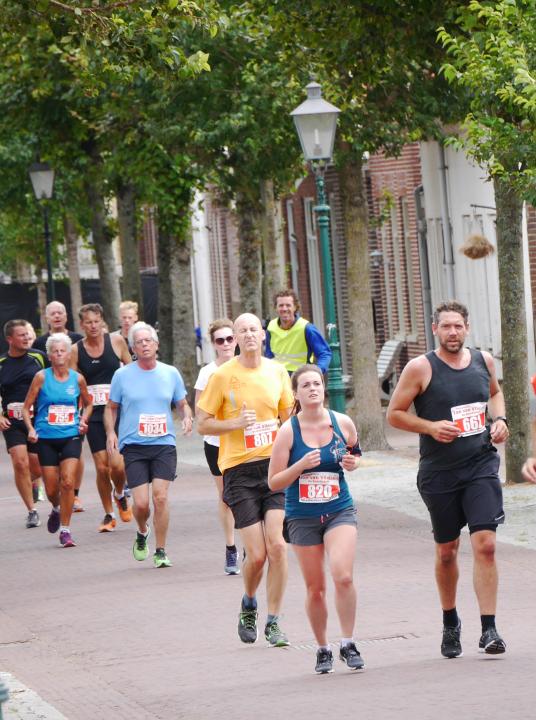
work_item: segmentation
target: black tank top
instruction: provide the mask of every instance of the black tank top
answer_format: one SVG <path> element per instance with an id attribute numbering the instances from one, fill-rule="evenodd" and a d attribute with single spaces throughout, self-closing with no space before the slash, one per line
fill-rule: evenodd
<path id="1" fill-rule="evenodd" d="M 429 435 L 420 434 L 420 467 L 430 469 L 448 469 L 464 465 L 474 457 L 484 452 L 496 450 L 491 444 L 489 427 L 486 423 L 486 412 L 490 391 L 490 374 L 481 351 L 470 349 L 471 357 L 470 365 L 463 369 L 454 369 L 437 357 L 435 352 L 429 352 L 425 356 L 430 363 L 432 370 L 431 380 L 426 390 L 415 398 L 414 403 L 417 415 L 422 418 L 433 421 L 448 420 L 456 422 L 464 434 L 450 443 L 442 443 L 435 440 Z"/>
<path id="2" fill-rule="evenodd" d="M 88 386 L 99 385 L 104 384 L 109 385 L 115 372 L 121 365 L 120 361 L 113 348 L 109 334 L 104 334 L 104 346 L 103 353 L 98 357 L 93 357 L 88 354 L 81 339 L 77 344 L 78 350 L 78 367 L 80 372 L 84 377 Z M 90 421 L 102 421 L 104 410 L 104 405 L 95 405 L 91 416 Z"/>

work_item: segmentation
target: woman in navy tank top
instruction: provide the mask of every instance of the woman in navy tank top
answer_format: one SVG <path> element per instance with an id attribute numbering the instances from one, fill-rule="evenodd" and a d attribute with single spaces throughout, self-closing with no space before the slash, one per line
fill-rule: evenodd
<path id="1" fill-rule="evenodd" d="M 268 476 L 270 488 L 275 491 L 285 489 L 285 523 L 306 584 L 306 611 L 318 645 L 315 672 L 326 673 L 333 671 L 333 655 L 327 640 L 327 615 L 325 565 L 326 556 L 335 588 L 336 606 L 342 633 L 339 657 L 351 670 L 363 669 L 364 663 L 353 639 L 356 611 L 356 593 L 353 581 L 353 570 L 357 531 L 356 513 L 344 474 L 357 468 L 361 454 L 355 425 L 347 415 L 336 413 L 324 407 L 325 388 L 323 374 L 317 366 L 309 364 L 297 369 L 292 376 L 292 386 L 296 401 L 293 415 L 280 429 L 274 443 Z"/>

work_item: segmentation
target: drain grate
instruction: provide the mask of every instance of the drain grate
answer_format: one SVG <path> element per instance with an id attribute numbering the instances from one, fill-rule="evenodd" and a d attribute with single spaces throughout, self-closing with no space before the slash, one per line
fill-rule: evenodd
<path id="1" fill-rule="evenodd" d="M 413 633 L 409 633 L 405 634 L 359 639 L 355 642 L 359 647 L 363 645 L 369 645 L 378 643 L 393 642 L 404 640 L 408 640 L 417 639 L 419 636 Z M 316 651 L 318 645 L 314 642 L 305 642 L 303 643 L 292 643 L 290 647 L 295 650 Z M 331 642 L 330 645 L 334 647 L 340 647 L 340 642 Z"/>

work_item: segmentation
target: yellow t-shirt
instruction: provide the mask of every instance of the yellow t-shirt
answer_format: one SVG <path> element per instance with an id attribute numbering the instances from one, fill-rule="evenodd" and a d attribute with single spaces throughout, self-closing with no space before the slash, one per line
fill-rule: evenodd
<path id="1" fill-rule="evenodd" d="M 273 443 L 279 425 L 278 418 L 280 412 L 291 408 L 294 401 L 288 374 L 283 366 L 270 359 L 262 357 L 260 366 L 253 369 L 245 368 L 236 356 L 220 366 L 212 375 L 198 402 L 199 408 L 220 420 L 230 419 L 239 415 L 244 401 L 248 409 L 253 409 L 256 413 L 256 423 L 252 429 L 238 429 L 221 435 L 218 465 L 222 471 L 249 461 L 270 457 Z"/>

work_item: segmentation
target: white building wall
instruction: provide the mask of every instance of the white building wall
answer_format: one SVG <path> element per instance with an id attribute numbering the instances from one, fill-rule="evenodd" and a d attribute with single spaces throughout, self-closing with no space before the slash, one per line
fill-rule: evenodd
<path id="1" fill-rule="evenodd" d="M 496 359 L 500 378 L 502 374 L 501 328 L 497 253 L 477 261 L 469 259 L 459 251 L 466 237 L 473 233 L 483 234 L 496 249 L 495 214 L 495 201 L 492 183 L 487 180 L 485 171 L 469 161 L 464 154 L 451 148 L 445 148 L 445 173 L 453 251 L 453 281 L 455 298 L 467 305 L 470 315 L 470 330 L 469 344 L 474 347 L 490 351 Z M 445 257 L 442 227 L 445 214 L 442 199 L 441 178 L 442 166 L 438 142 L 421 143 L 421 158 L 428 237 L 428 244 L 433 306 L 448 298 L 448 268 Z M 529 338 L 533 337 L 532 330 L 532 308 L 528 254 L 527 229 L 524 221 L 525 285 Z M 536 368 L 533 343 L 529 341 L 529 371 L 534 374 Z"/>

